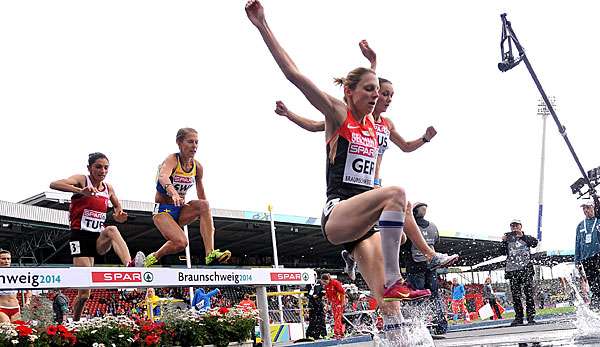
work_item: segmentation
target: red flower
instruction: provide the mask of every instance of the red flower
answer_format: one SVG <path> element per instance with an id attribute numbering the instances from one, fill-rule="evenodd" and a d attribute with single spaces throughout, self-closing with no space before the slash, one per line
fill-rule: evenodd
<path id="1" fill-rule="evenodd" d="M 147 345 L 150 346 L 156 344 L 160 341 L 160 338 L 156 335 L 150 335 L 146 336 L 145 340 L 144 340 Z"/>
<path id="2" fill-rule="evenodd" d="M 29 336 L 33 331 L 32 329 L 24 325 L 20 325 L 15 328 L 15 330 L 18 332 L 19 336 Z"/>
<path id="3" fill-rule="evenodd" d="M 57 327 L 58 331 L 62 333 L 66 333 L 69 332 L 67 328 L 62 325 L 57 325 Z"/>
<path id="4" fill-rule="evenodd" d="M 51 325 L 47 327 L 46 333 L 51 336 L 57 335 L 56 334 L 58 330 L 56 326 L 52 325 Z"/>
<path id="5" fill-rule="evenodd" d="M 230 310 L 226 307 L 221 307 L 218 309 L 218 313 L 223 315 L 228 313 L 229 311 Z"/>
<path id="6" fill-rule="evenodd" d="M 16 320 L 12 322 L 13 324 L 20 325 L 24 325 L 28 324 L 24 321 L 20 320 Z"/>

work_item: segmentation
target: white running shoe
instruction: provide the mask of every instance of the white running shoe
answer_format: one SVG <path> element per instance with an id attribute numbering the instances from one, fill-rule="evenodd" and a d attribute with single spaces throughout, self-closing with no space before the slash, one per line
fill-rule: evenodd
<path id="1" fill-rule="evenodd" d="M 352 281 L 356 281 L 356 272 L 357 264 L 350 253 L 346 250 L 342 250 L 341 255 L 345 263 L 345 266 L 344 271 L 349 277 Z"/>
<path id="2" fill-rule="evenodd" d="M 450 255 L 436 252 L 435 254 L 430 261 L 427 262 L 427 265 L 428 269 L 433 270 L 439 268 L 443 268 L 451 266 L 460 258 L 457 254 Z"/>
<path id="3" fill-rule="evenodd" d="M 145 254 L 143 252 L 139 251 L 138 251 L 135 256 L 134 261 L 135 267 L 144 267 L 144 262 L 146 258 Z"/>

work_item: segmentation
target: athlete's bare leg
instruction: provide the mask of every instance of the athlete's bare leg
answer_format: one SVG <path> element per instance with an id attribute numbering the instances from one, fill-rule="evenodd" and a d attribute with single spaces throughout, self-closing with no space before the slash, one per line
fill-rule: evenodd
<path id="1" fill-rule="evenodd" d="M 127 245 L 119 231 L 116 226 L 108 226 L 101 232 L 96 242 L 96 249 L 99 255 L 103 255 L 107 253 L 112 247 L 117 255 L 121 261 L 123 265 L 128 265 L 131 260 L 131 256 Z"/>
<path id="2" fill-rule="evenodd" d="M 188 242 L 183 230 L 179 224 L 173 219 L 171 215 L 164 213 L 153 215 L 154 223 L 161 233 L 167 240 L 159 250 L 153 253 L 157 260 L 166 255 L 178 253 L 184 250 L 187 246 Z"/>
<path id="3" fill-rule="evenodd" d="M 11 321 L 10 317 L 4 313 L 2 312 L 0 312 L 0 323 L 10 323 Z"/>
<path id="4" fill-rule="evenodd" d="M 187 225 L 199 218 L 200 227 L 199 231 L 203 241 L 205 251 L 205 255 L 207 255 L 214 250 L 214 232 L 215 232 L 212 215 L 209 204 L 207 200 L 192 200 L 182 208 L 179 220 L 180 225 Z"/>
<path id="5" fill-rule="evenodd" d="M 79 289 L 77 295 L 74 300 L 73 309 L 73 318 L 76 322 L 80 319 L 85 303 L 90 295 L 90 289 Z M 94 257 L 74 257 L 73 260 L 73 265 L 77 267 L 93 267 L 94 263 Z"/>
<path id="6" fill-rule="evenodd" d="M 357 262 L 362 275 L 364 279 L 372 290 L 371 292 L 377 301 L 384 315 L 389 316 L 396 316 L 400 314 L 400 302 L 387 302 L 383 301 L 384 285 L 384 271 L 381 265 L 383 262 L 383 256 L 381 250 L 381 239 L 379 233 L 376 233 L 367 239 L 362 241 L 356 245 L 352 253 L 353 257 Z"/>
<path id="7" fill-rule="evenodd" d="M 379 218 L 384 210 L 404 212 L 406 203 L 404 191 L 401 187 L 388 186 L 365 192 L 343 201 L 336 205 L 332 211 L 325 227 L 328 240 L 332 243 L 336 245 L 354 241 L 362 237 L 378 222 Z"/>

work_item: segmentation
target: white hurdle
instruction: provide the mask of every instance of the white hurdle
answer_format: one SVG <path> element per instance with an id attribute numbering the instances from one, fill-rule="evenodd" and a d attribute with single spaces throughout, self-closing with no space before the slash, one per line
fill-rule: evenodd
<path id="1" fill-rule="evenodd" d="M 86 289 L 103 288 L 144 288 L 148 287 L 249 286 L 256 287 L 257 304 L 260 314 L 260 329 L 264 347 L 272 346 L 270 335 L 269 316 L 266 287 L 281 285 L 300 285 L 315 284 L 317 275 L 313 269 L 306 269 L 282 268 L 278 269 L 268 268 L 163 268 L 156 267 L 142 268 L 97 267 L 70 267 L 66 268 L 46 267 L 10 267 L 1 269 L 0 276 L 0 290 L 13 289 L 24 289 L 37 290 L 59 288 L 82 288 Z"/>

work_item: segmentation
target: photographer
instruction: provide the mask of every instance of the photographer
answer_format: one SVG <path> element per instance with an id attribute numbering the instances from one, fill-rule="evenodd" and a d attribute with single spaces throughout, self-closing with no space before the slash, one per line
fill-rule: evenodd
<path id="1" fill-rule="evenodd" d="M 506 261 L 505 276 L 510 282 L 510 287 L 514 304 L 515 316 L 511 326 L 523 325 L 523 318 L 522 291 L 524 292 L 526 303 L 527 321 L 528 325 L 536 324 L 534 319 L 535 313 L 535 308 L 533 290 L 533 283 L 534 269 L 531 260 L 531 248 L 535 248 L 538 244 L 538 240 L 531 236 L 523 234 L 521 220 L 515 219 L 510 222 L 511 232 L 505 234 L 502 238 L 502 247 L 507 257 Z"/>

